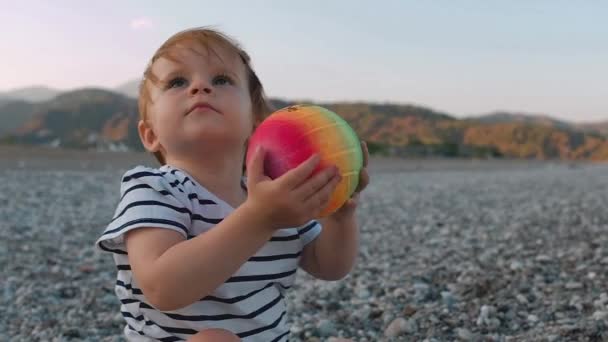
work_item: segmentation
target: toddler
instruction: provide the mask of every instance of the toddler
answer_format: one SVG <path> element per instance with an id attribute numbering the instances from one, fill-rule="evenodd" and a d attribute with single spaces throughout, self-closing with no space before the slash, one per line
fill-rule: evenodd
<path id="1" fill-rule="evenodd" d="M 353 266 L 358 248 L 358 229 L 355 216 L 358 194 L 369 183 L 366 168 L 362 169 L 357 193 L 337 212 L 322 219 L 317 218 L 340 179 L 337 168 L 330 167 L 312 175 L 320 157 L 314 156 L 277 179 L 270 179 L 263 173 L 264 149 L 258 149 L 247 167 L 243 165 L 248 139 L 257 125 L 271 112 L 260 81 L 252 68 L 249 57 L 233 39 L 213 29 L 196 28 L 180 32 L 171 37 L 157 50 L 147 68 L 140 88 L 138 132 L 144 148 L 154 154 L 160 165 L 156 168 L 138 166 L 126 172 L 121 180 L 120 199 L 113 218 L 96 243 L 97 247 L 112 253 L 117 267 L 116 293 L 121 302 L 121 312 L 126 322 L 124 333 L 128 341 L 287 341 L 289 337 L 286 313 L 285 293 L 293 284 L 297 269 L 301 268 L 316 278 L 336 281 L 346 276 Z M 363 145 L 366 165 L 368 149 Z"/>

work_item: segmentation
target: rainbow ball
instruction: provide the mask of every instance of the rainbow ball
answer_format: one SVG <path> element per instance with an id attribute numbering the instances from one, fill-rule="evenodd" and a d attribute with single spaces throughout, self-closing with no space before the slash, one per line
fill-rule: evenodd
<path id="1" fill-rule="evenodd" d="M 332 165 L 337 167 L 342 178 L 331 197 L 325 209 L 321 212 L 320 216 L 324 217 L 334 212 L 339 208 L 351 197 L 358 185 L 360 171 L 363 165 L 363 154 L 359 139 L 354 131 L 345 120 L 335 113 L 323 107 L 312 105 L 294 105 L 279 110 L 273 113 L 258 126 L 249 141 L 246 159 L 247 164 L 258 146 L 263 146 L 265 153 L 264 170 L 266 175 L 272 179 L 276 179 L 291 169 L 295 168 L 314 154 L 319 154 L 320 158 L 319 164 L 312 174 Z"/>

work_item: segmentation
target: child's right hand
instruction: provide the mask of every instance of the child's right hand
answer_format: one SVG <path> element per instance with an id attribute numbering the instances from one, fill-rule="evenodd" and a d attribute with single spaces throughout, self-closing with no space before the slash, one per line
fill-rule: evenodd
<path id="1" fill-rule="evenodd" d="M 254 209 L 252 211 L 262 223 L 276 229 L 300 226 L 317 217 L 327 204 L 340 179 L 337 167 L 329 167 L 310 177 L 320 160 L 316 154 L 295 168 L 287 172 L 277 179 L 273 180 L 264 174 L 264 150 L 260 147 L 255 153 L 247 168 L 247 178 L 248 198 L 244 204 Z"/>

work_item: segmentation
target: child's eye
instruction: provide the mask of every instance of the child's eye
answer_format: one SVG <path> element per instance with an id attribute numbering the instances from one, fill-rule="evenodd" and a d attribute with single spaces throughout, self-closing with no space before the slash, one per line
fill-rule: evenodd
<path id="1" fill-rule="evenodd" d="M 182 87 L 186 85 L 187 84 L 187 80 L 185 78 L 181 77 L 176 77 L 167 82 L 166 87 L 168 89 Z"/>
<path id="2" fill-rule="evenodd" d="M 216 76 L 213 80 L 213 84 L 221 86 L 222 85 L 232 84 L 233 83 L 231 78 L 228 76 L 223 74 Z"/>

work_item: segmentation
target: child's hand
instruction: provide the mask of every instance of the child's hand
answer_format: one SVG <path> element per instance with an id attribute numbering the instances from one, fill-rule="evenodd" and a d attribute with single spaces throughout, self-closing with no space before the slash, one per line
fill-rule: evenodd
<path id="1" fill-rule="evenodd" d="M 353 214 L 357 206 L 360 194 L 367 186 L 369 183 L 369 175 L 367 169 L 369 154 L 367 146 L 365 142 L 361 142 L 363 153 L 363 167 L 360 172 L 358 185 L 356 189 L 351 198 L 346 201 L 344 205 L 331 215 L 335 218 L 339 218 L 340 216 L 349 215 Z"/>
<path id="2" fill-rule="evenodd" d="M 264 174 L 264 150 L 260 147 L 255 153 L 247 169 L 247 176 L 248 198 L 246 202 L 264 223 L 276 229 L 299 226 L 318 216 L 327 204 L 340 179 L 337 168 L 333 167 L 322 170 L 312 177 L 310 175 L 319 163 L 318 155 L 313 156 L 295 168 L 287 172 L 279 178 L 272 180 Z"/>

